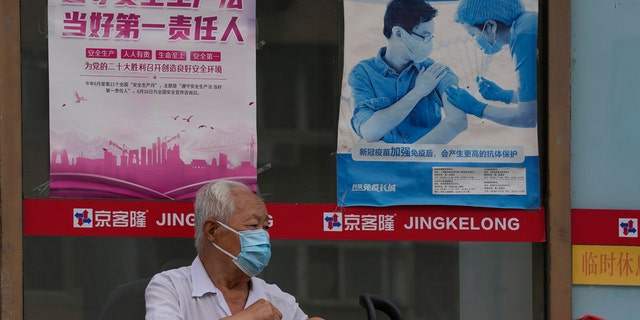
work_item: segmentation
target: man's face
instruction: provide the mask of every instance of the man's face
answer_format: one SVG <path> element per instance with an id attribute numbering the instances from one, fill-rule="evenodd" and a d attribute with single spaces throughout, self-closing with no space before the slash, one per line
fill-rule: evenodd
<path id="1" fill-rule="evenodd" d="M 435 25 L 433 20 L 420 23 L 411 30 L 406 30 L 407 37 L 404 37 L 404 43 L 408 50 L 411 59 L 418 62 L 426 60 L 429 56 L 433 47 L 433 38 L 435 30 Z"/>
<path id="2" fill-rule="evenodd" d="M 269 226 L 268 215 L 266 207 L 263 201 L 251 192 L 246 190 L 238 189 L 233 189 L 235 210 L 227 222 L 228 226 L 237 231 L 261 229 L 267 230 Z M 224 237 L 219 245 L 234 255 L 238 255 L 241 250 L 238 235 L 221 227 Z"/>

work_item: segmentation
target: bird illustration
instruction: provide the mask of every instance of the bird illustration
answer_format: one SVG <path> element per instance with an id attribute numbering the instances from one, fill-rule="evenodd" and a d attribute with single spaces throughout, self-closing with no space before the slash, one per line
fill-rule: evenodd
<path id="1" fill-rule="evenodd" d="M 174 120 L 177 120 L 179 117 L 179 115 L 175 116 L 170 117 Z"/>
<path id="2" fill-rule="evenodd" d="M 202 124 L 204 125 L 200 125 L 197 129 L 206 128 L 210 128 L 208 129 L 214 130 L 214 127 L 213 126 L 209 126 Z"/>
<path id="3" fill-rule="evenodd" d="M 192 117 L 194 116 L 192 115 L 190 115 L 190 116 L 186 118 L 182 118 L 182 120 L 184 120 L 188 122 L 190 122 Z"/>
<path id="4" fill-rule="evenodd" d="M 75 99 L 76 99 L 75 102 L 78 103 L 79 103 L 83 101 L 84 101 L 88 100 L 84 97 L 79 95 L 77 91 L 74 91 Z"/>

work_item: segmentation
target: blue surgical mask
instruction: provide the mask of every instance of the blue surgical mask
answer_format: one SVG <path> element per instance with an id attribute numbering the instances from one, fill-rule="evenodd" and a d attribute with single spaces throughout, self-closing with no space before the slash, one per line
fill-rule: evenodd
<path id="1" fill-rule="evenodd" d="M 259 274 L 268 265 L 271 255 L 269 235 L 267 231 L 263 229 L 249 230 L 241 231 L 239 232 L 220 222 L 217 222 L 223 227 L 239 235 L 241 247 L 241 251 L 238 256 L 234 256 L 214 243 L 212 241 L 212 245 L 233 259 L 236 266 L 248 275 L 253 277 Z"/>
<path id="2" fill-rule="evenodd" d="M 416 35 L 412 35 L 411 33 L 407 32 L 408 37 L 402 37 L 401 39 L 404 45 L 407 47 L 409 56 L 412 61 L 419 62 L 425 61 L 429 56 L 432 50 L 432 46 L 430 42 L 425 42 L 424 38 L 420 39 L 421 40 L 413 39 L 409 40 L 410 37 L 415 37 Z"/>
<path id="3" fill-rule="evenodd" d="M 496 33 L 494 33 L 494 40 L 492 45 L 488 40 L 483 37 L 485 30 L 486 26 L 486 22 L 481 32 L 480 36 L 476 37 L 476 41 L 478 44 L 482 49 L 485 54 L 491 55 L 496 53 L 500 51 L 502 46 L 496 45 Z"/>

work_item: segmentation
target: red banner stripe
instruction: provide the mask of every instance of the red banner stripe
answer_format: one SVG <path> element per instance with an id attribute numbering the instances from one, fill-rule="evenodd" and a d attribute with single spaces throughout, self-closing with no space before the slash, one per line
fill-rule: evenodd
<path id="1" fill-rule="evenodd" d="M 572 220 L 571 224 L 572 244 L 595 245 L 640 245 L 640 240 L 637 223 L 640 221 L 640 210 L 620 210 L 598 209 L 572 209 Z"/>
<path id="2" fill-rule="evenodd" d="M 338 207 L 334 204 L 300 204 L 266 203 L 272 222 L 270 233 L 272 239 L 333 240 L 443 241 L 493 241 L 516 242 L 545 242 L 545 222 L 543 210 L 520 210 L 467 207 L 435 206 L 357 207 Z M 28 236 L 104 236 L 127 237 L 172 237 L 193 238 L 193 202 L 168 201 L 86 200 L 54 199 L 24 199 L 24 234 Z"/>

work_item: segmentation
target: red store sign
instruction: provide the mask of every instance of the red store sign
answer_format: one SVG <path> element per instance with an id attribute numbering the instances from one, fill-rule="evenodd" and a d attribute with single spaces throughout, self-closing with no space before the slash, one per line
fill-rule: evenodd
<path id="1" fill-rule="evenodd" d="M 267 203 L 272 225 L 270 229 L 271 239 L 333 240 L 437 241 L 492 241 L 515 242 L 545 242 L 545 219 L 543 210 L 498 209 L 469 207 L 431 206 L 357 207 L 338 207 L 334 204 L 301 204 Z M 54 199 L 24 199 L 24 236 L 102 236 L 125 237 L 166 237 L 193 238 L 193 203 L 180 201 L 85 200 Z"/>

